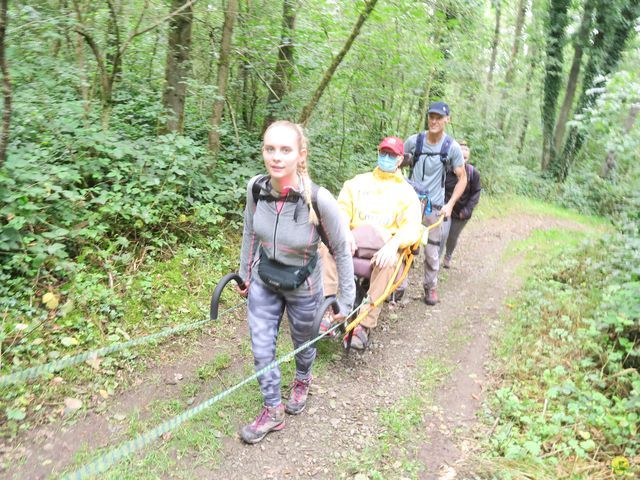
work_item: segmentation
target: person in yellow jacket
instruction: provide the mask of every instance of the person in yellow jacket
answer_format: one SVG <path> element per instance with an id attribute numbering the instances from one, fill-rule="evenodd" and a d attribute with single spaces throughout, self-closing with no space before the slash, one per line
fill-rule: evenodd
<path id="1" fill-rule="evenodd" d="M 352 232 L 366 226 L 374 230 L 383 245 L 371 258 L 372 270 L 368 295 L 372 302 L 382 295 L 394 272 L 400 250 L 417 242 L 420 238 L 422 233 L 420 201 L 412 186 L 406 182 L 399 168 L 404 156 L 404 141 L 397 137 L 385 137 L 379 145 L 377 167 L 371 172 L 361 174 L 345 182 L 338 198 L 339 209 L 349 227 L 348 240 L 350 242 L 352 255 L 356 252 L 356 242 Z M 362 351 L 368 344 L 371 330 L 376 327 L 380 311 L 379 307 L 371 310 L 365 319 L 355 328 L 351 346 Z M 322 249 L 323 283 L 325 296 L 337 294 L 337 277 L 335 273 L 335 264 L 327 251 Z M 328 328 L 326 322 L 322 328 Z"/>

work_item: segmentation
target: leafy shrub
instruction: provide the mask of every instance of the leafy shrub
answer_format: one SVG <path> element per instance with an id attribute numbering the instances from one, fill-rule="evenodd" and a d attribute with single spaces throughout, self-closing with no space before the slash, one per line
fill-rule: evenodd
<path id="1" fill-rule="evenodd" d="M 142 248 L 164 248 L 196 232 L 205 234 L 229 219 L 237 218 L 244 198 L 244 184 L 253 171 L 247 164 L 218 161 L 214 169 L 204 149 L 189 138 L 176 135 L 131 140 L 114 133 L 105 133 L 97 129 L 84 129 L 81 135 L 69 133 L 45 145 L 30 144 L 14 152 L 0 172 L 0 249 L 3 253 L 0 271 L 5 280 L 0 295 L 4 303 L 20 289 L 29 296 L 30 280 L 37 276 L 40 286 L 50 285 L 69 277 L 77 267 L 76 260 L 96 265 L 114 262 L 124 267 L 132 258 L 127 253 Z"/>
<path id="2" fill-rule="evenodd" d="M 586 244 L 571 252 L 565 251 L 563 257 L 538 268 L 538 272 L 530 279 L 517 307 L 507 335 L 515 344 L 506 344 L 503 354 L 508 357 L 506 379 L 491 397 L 490 416 L 497 418 L 495 433 L 490 440 L 491 454 L 504 460 L 557 465 L 557 476 L 565 476 L 562 466 L 596 461 L 603 472 L 609 470 L 611 459 L 619 454 L 633 459 L 640 450 L 637 430 L 640 401 L 639 349 L 640 327 L 640 272 L 639 235 L 635 234 L 617 234 Z"/>

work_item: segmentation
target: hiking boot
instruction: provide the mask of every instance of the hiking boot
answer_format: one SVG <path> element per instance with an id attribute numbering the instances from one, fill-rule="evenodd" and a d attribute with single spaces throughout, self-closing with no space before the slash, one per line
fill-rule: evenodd
<path id="1" fill-rule="evenodd" d="M 385 299 L 385 302 L 390 303 L 399 303 L 402 299 L 404 295 L 405 291 L 405 289 L 401 287 L 399 287 L 393 292 L 392 292 L 390 296 Z"/>
<path id="2" fill-rule="evenodd" d="M 353 331 L 353 336 L 351 342 L 351 348 L 361 351 L 365 350 L 369 346 L 369 341 L 368 337 L 369 329 L 358 324 Z M 348 336 L 350 334 L 346 333 L 343 339 L 344 348 L 347 348 Z"/>
<path id="3" fill-rule="evenodd" d="M 318 334 L 322 334 L 330 330 L 334 326 L 333 321 L 334 323 L 333 317 L 330 310 L 327 310 L 324 315 L 321 321 Z M 338 334 L 336 328 L 327 335 L 328 338 L 335 338 Z"/>
<path id="4" fill-rule="evenodd" d="M 432 289 L 425 289 L 425 298 L 424 300 L 427 305 L 431 305 L 432 306 L 437 304 L 439 300 L 438 301 L 438 297 L 437 292 L 435 288 L 430 288 Z"/>
<path id="5" fill-rule="evenodd" d="M 451 265 L 451 256 L 449 256 L 445 255 L 442 265 L 444 269 L 449 269 Z"/>
<path id="6" fill-rule="evenodd" d="M 285 412 L 292 415 L 296 415 L 300 413 L 304 410 L 309 392 L 312 377 L 305 380 L 295 379 L 294 381 L 289 399 L 285 407 Z"/>
<path id="7" fill-rule="evenodd" d="M 284 406 L 282 403 L 276 407 L 270 407 L 264 406 L 261 412 L 256 418 L 253 423 L 244 426 L 240 432 L 240 436 L 243 441 L 249 444 L 254 444 L 259 442 L 269 433 L 273 431 L 278 431 L 284 428 L 285 424 Z"/>

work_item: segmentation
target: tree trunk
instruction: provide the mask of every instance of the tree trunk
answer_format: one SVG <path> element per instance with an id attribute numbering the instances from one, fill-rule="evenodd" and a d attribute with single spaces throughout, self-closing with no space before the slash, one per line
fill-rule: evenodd
<path id="1" fill-rule="evenodd" d="M 353 43 L 359 34 L 362 26 L 375 7 L 378 0 L 367 0 L 364 11 L 360 15 L 350 35 L 339 53 L 334 59 L 322 78 L 320 83 L 308 104 L 303 109 L 299 121 L 301 124 L 306 125 L 317 103 L 320 99 L 324 91 L 331 80 L 333 75 L 343 59 L 350 49 Z"/>
<path id="2" fill-rule="evenodd" d="M 0 167 L 4 166 L 7 156 L 7 151 L 9 140 L 9 133 L 12 110 L 12 91 L 10 75 L 6 57 L 5 44 L 7 25 L 7 20 L 8 0 L 0 0 L 0 69 L 2 73 L 3 106 L 2 127 L 0 135 Z"/>
<path id="3" fill-rule="evenodd" d="M 169 24 L 168 47 L 165 74 L 166 83 L 162 101 L 165 111 L 168 116 L 166 123 L 160 133 L 173 132 L 183 133 L 184 111 L 187 89 L 187 81 L 190 74 L 190 63 L 193 9 L 191 4 L 179 14 L 173 17 Z M 188 2 L 187 0 L 172 0 L 171 11 L 175 11 Z"/>
<path id="4" fill-rule="evenodd" d="M 495 67 L 497 59 L 497 54 L 499 42 L 500 34 L 501 6 L 501 0 L 494 0 L 493 2 L 495 9 L 495 26 L 491 49 L 491 55 L 487 80 L 486 94 L 482 108 L 482 117 L 486 120 L 489 108 L 489 102 L 492 94 L 493 86 L 492 84 Z"/>
<path id="5" fill-rule="evenodd" d="M 429 72 L 426 77 L 427 79 L 423 93 L 419 103 L 419 108 L 418 131 L 423 130 L 427 128 L 427 112 L 429 103 L 432 101 L 444 100 L 448 80 L 446 66 L 450 56 L 450 44 L 451 42 L 449 34 L 454 30 L 454 26 L 458 24 L 458 13 L 452 8 L 446 4 L 440 7 L 442 15 L 437 15 L 437 19 L 444 17 L 444 21 L 438 21 L 434 26 L 435 32 L 431 43 L 440 51 L 441 59 L 432 63 Z"/>
<path id="6" fill-rule="evenodd" d="M 580 27 L 574 43 L 574 55 L 567 83 L 564 99 L 560 111 L 554 134 L 554 147 L 557 152 L 561 150 L 567 123 L 570 111 L 573 104 L 579 76 L 584 48 L 588 44 L 591 30 L 593 12 L 594 8 L 594 0 L 586 0 L 584 6 L 583 14 Z"/>
<path id="7" fill-rule="evenodd" d="M 105 51 L 105 61 L 107 68 L 110 72 L 110 93 L 112 92 L 113 86 L 117 79 L 121 78 L 122 59 L 121 44 L 120 28 L 118 16 L 122 11 L 122 6 L 119 2 L 116 6 L 116 0 L 107 0 L 110 15 L 108 23 L 107 34 L 107 41 Z M 111 103 L 111 96 L 109 99 L 109 106 Z"/>
<path id="8" fill-rule="evenodd" d="M 538 59 L 537 50 L 534 43 L 530 48 L 528 53 L 529 61 L 529 71 L 526 80 L 524 98 L 528 98 L 531 90 L 532 79 L 534 78 L 536 67 L 538 63 Z M 518 150 L 519 154 L 522 154 L 524 149 L 529 122 L 529 112 L 525 110 L 525 113 L 518 144 Z"/>
<path id="9" fill-rule="evenodd" d="M 516 61 L 520 51 L 520 46 L 522 38 L 522 33 L 527 10 L 528 10 L 528 4 L 529 0 L 519 0 L 514 35 L 514 40 L 508 65 L 507 71 L 505 75 L 505 82 L 508 86 L 512 83 L 515 70 Z"/>
<path id="10" fill-rule="evenodd" d="M 640 112 L 640 99 L 631 105 L 631 106 L 623 126 L 622 137 L 626 136 L 630 131 L 634 124 L 637 117 Z M 617 152 L 610 150 L 607 155 L 607 157 L 601 168 L 600 176 L 605 179 L 609 177 L 611 173 L 616 167 L 616 158 Z"/>
<path id="11" fill-rule="evenodd" d="M 511 51 L 511 54 L 505 76 L 505 88 L 503 88 L 500 97 L 500 113 L 498 116 L 498 130 L 505 132 L 505 127 L 508 123 L 506 122 L 507 114 L 504 112 L 511 87 L 516 68 L 517 58 L 520 51 L 520 47 L 526 14 L 528 7 L 529 0 L 519 0 L 514 35 L 514 39 Z"/>
<path id="12" fill-rule="evenodd" d="M 238 0 L 229 0 L 224 17 L 223 29 L 218 66 L 217 79 L 217 94 L 213 106 L 213 111 L 210 122 L 211 128 L 209 135 L 209 149 L 215 157 L 220 149 L 220 134 L 219 129 L 222 117 L 229 73 L 230 54 L 234 23 L 237 16 L 238 8 Z"/>
<path id="13" fill-rule="evenodd" d="M 241 115 L 244 127 L 249 130 L 250 120 L 249 110 L 250 84 L 250 77 L 249 72 L 250 68 L 248 63 L 245 58 L 241 58 L 240 63 L 240 75 L 242 88 L 241 97 Z"/>
<path id="14" fill-rule="evenodd" d="M 73 3 L 75 11 L 77 24 L 75 29 L 78 35 L 82 36 L 95 57 L 100 85 L 100 95 L 102 107 L 101 118 L 102 127 L 106 130 L 108 127 L 112 95 L 112 86 L 111 79 L 105 61 L 105 57 L 93 36 L 84 29 L 83 24 L 83 17 L 80 5 L 78 1 L 74 0 Z"/>
<path id="15" fill-rule="evenodd" d="M 76 33 L 76 54 L 78 67 L 80 78 L 80 91 L 83 102 L 83 109 L 84 113 L 83 115 L 85 123 L 88 122 L 90 110 L 89 82 L 87 77 L 85 61 L 84 41 L 81 35 Z"/>
<path id="16" fill-rule="evenodd" d="M 64 36 L 69 41 L 68 32 L 66 26 L 61 26 L 59 29 L 59 35 L 54 40 L 52 46 L 52 55 L 55 59 L 58 55 L 62 47 L 62 42 L 61 37 Z M 59 15 L 62 17 L 65 13 L 67 9 L 68 5 L 66 0 L 60 0 L 59 5 Z"/>
<path id="17" fill-rule="evenodd" d="M 553 138 L 558 97 L 560 92 L 564 59 L 562 53 L 565 37 L 565 30 L 568 20 L 567 11 L 571 0 L 551 0 L 545 29 L 547 38 L 546 50 L 545 75 L 543 89 L 542 119 L 543 125 L 543 154 L 541 164 L 542 170 L 546 170 L 555 157 Z"/>
<path id="18" fill-rule="evenodd" d="M 157 29 L 156 36 L 153 45 L 152 51 L 149 57 L 149 61 L 147 69 L 147 82 L 151 82 L 155 77 L 155 71 L 156 57 L 158 50 L 159 45 L 162 37 L 162 33 L 160 29 Z"/>
<path id="19" fill-rule="evenodd" d="M 432 65 L 426 81 L 424 90 L 422 94 L 416 131 L 421 131 L 425 128 L 427 121 L 427 112 L 430 99 L 432 82 L 434 77 L 435 69 L 435 65 Z M 439 24 L 435 33 L 434 44 L 439 46 L 441 38 L 441 27 Z"/>
<path id="20" fill-rule="evenodd" d="M 496 14 L 495 17 L 495 23 L 494 34 L 492 42 L 491 51 L 491 56 L 488 74 L 487 79 L 487 84 L 491 86 L 497 58 L 497 54 L 499 42 L 500 34 L 501 6 L 501 0 L 494 0 L 494 5 Z"/>
<path id="21" fill-rule="evenodd" d="M 267 126 L 277 118 L 283 116 L 283 100 L 289 91 L 291 80 L 294 70 L 294 48 L 293 37 L 295 29 L 296 11 L 296 0 L 283 0 L 283 11 L 281 41 L 278 51 L 278 56 L 274 75 L 269 90 L 266 113 L 262 131 L 266 130 Z"/>
<path id="22" fill-rule="evenodd" d="M 421 131 L 425 128 L 427 121 L 427 113 L 431 92 L 431 87 L 435 69 L 432 67 L 426 81 L 425 87 L 421 99 L 420 107 L 419 116 L 417 124 L 417 132 Z"/>

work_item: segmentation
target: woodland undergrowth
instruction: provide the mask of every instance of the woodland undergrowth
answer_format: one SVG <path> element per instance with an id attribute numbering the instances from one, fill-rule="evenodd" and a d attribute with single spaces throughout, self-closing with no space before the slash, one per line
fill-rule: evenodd
<path id="1" fill-rule="evenodd" d="M 490 431 L 483 446 L 486 457 L 481 470 L 482 476 L 497 478 L 611 478 L 612 470 L 620 478 L 631 478 L 638 473 L 640 445 L 638 433 L 638 419 L 640 412 L 640 253 L 640 239 L 637 228 L 628 225 L 627 232 L 608 235 L 604 238 L 577 241 L 577 234 L 541 233 L 528 243 L 543 261 L 538 261 L 523 290 L 511 304 L 512 310 L 506 331 L 502 333 L 495 373 L 497 380 L 485 406 L 484 416 Z M 555 244 L 560 248 L 555 253 L 540 256 L 541 252 Z"/>

